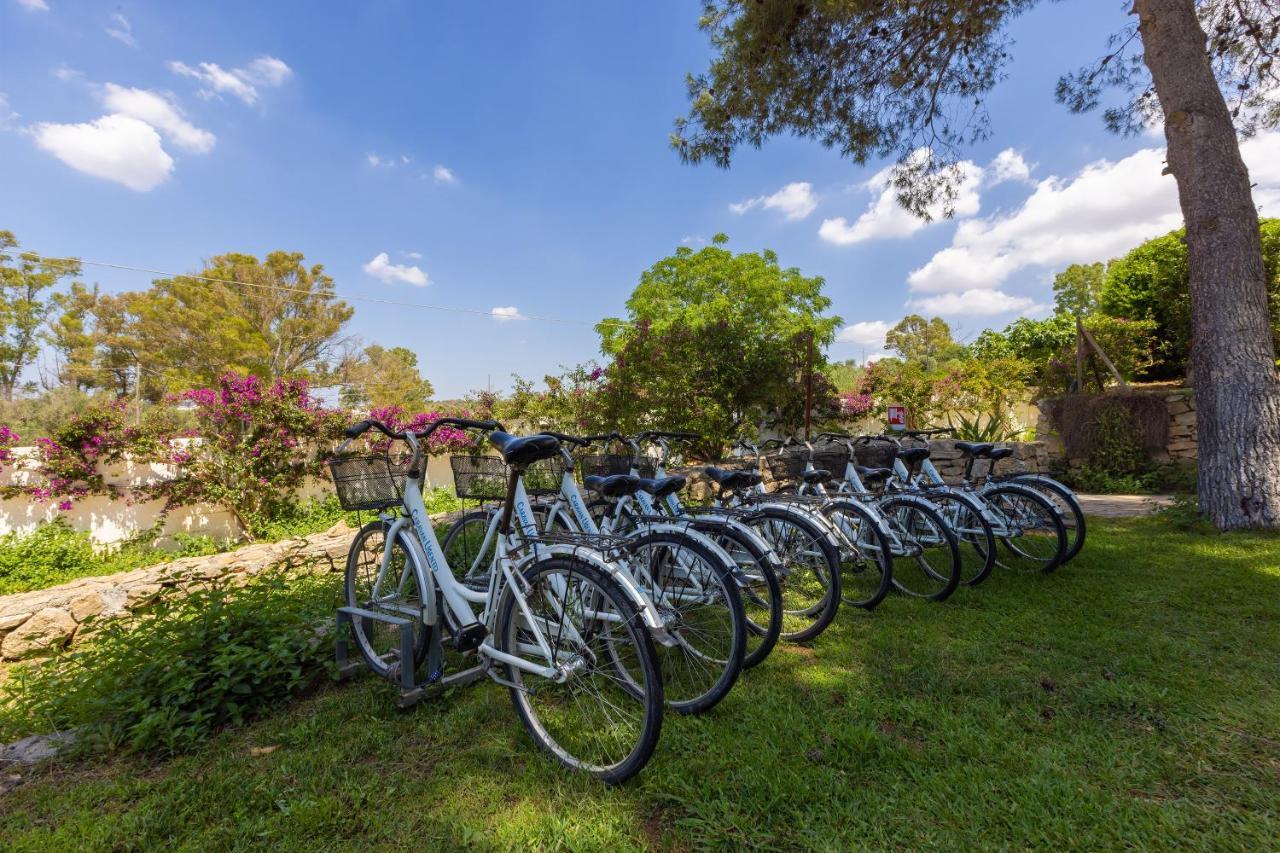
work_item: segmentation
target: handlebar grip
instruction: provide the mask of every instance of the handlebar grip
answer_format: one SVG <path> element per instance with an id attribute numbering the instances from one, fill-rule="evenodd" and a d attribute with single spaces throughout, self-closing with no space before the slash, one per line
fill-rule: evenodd
<path id="1" fill-rule="evenodd" d="M 616 440 L 622 441 L 626 439 L 621 434 L 615 431 L 610 433 L 582 436 L 581 439 L 589 443 L 606 442 Z"/>
<path id="2" fill-rule="evenodd" d="M 562 442 L 572 444 L 581 447 L 587 447 L 593 442 L 587 438 L 575 436 L 547 430 L 542 430 L 539 434 L 551 436 L 556 438 Z"/>
<path id="3" fill-rule="evenodd" d="M 376 429 L 391 438 L 398 438 L 402 437 L 402 433 L 397 433 L 389 429 L 386 425 L 379 421 L 372 419 L 367 419 L 347 428 L 344 432 L 345 437 L 349 439 L 354 439 L 362 435 L 370 429 Z"/>

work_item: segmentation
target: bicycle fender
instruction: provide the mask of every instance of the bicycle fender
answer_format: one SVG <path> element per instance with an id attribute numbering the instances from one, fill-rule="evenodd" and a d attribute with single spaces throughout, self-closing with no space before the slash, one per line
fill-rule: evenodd
<path id="1" fill-rule="evenodd" d="M 750 541 L 769 561 L 771 568 L 779 572 L 783 567 L 782 561 L 777 556 L 772 547 L 752 528 L 736 518 L 724 516 L 707 515 L 705 516 L 694 516 L 695 524 L 710 527 L 725 527 L 731 529 L 739 536 Z"/>
<path id="2" fill-rule="evenodd" d="M 764 502 L 755 506 L 762 507 L 780 508 L 785 511 L 801 515 L 815 525 L 829 544 L 839 552 L 841 545 L 840 540 L 832 525 L 831 521 L 819 512 L 807 506 L 783 502 L 776 503 L 772 502 Z"/>
<path id="3" fill-rule="evenodd" d="M 668 634 L 661 616 L 653 603 L 640 589 L 630 575 L 599 554 L 579 546 L 564 544 L 539 546 L 513 566 L 513 571 L 523 572 L 529 565 L 548 554 L 567 557 L 586 562 L 610 577 L 620 585 L 639 614 L 643 623 L 650 633 L 654 641 L 664 645 L 674 645 L 676 641 Z"/>
<path id="4" fill-rule="evenodd" d="M 437 586 L 423 547 L 409 522 L 408 516 L 401 515 L 393 522 L 388 532 L 387 541 L 393 541 L 395 536 L 407 527 L 409 532 L 403 538 L 411 553 L 412 558 L 418 561 L 418 565 L 422 568 L 426 587 L 423 597 L 423 621 L 425 625 L 434 626 L 437 622 L 438 617 L 436 603 L 437 597 Z"/>

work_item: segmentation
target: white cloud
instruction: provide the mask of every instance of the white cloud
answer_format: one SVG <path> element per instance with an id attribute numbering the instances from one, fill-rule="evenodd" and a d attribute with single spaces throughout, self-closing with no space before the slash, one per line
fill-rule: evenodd
<path id="1" fill-rule="evenodd" d="M 408 257 L 415 260 L 421 260 L 423 257 L 422 253 L 415 251 L 407 251 L 403 253 Z"/>
<path id="2" fill-rule="evenodd" d="M 105 107 L 113 113 L 122 114 L 145 122 L 162 132 L 166 138 L 176 146 L 195 153 L 208 153 L 215 146 L 216 138 L 213 133 L 196 127 L 184 118 L 179 108 L 167 98 L 158 93 L 142 89 L 123 87 L 113 83 L 106 83 L 102 91 L 101 98 Z"/>
<path id="3" fill-rule="evenodd" d="M 841 343 L 846 343 L 864 347 L 879 349 L 883 348 L 887 332 L 892 328 L 890 324 L 884 321 L 863 321 L 846 326 L 839 330 L 836 340 Z"/>
<path id="4" fill-rule="evenodd" d="M 503 307 L 494 307 L 490 312 L 493 317 L 500 322 L 507 322 L 520 319 L 526 319 L 519 312 L 515 306 L 507 306 Z"/>
<path id="5" fill-rule="evenodd" d="M 1030 181 L 1030 167 L 1019 152 L 1011 148 L 1002 151 L 995 157 L 987 167 L 988 185 L 993 185 L 1008 181 Z"/>
<path id="6" fill-rule="evenodd" d="M 865 182 L 864 187 L 879 194 L 857 220 L 851 224 L 843 217 L 825 219 L 819 228 L 819 235 L 823 240 L 838 245 L 850 245 L 870 239 L 887 239 L 908 237 L 927 227 L 930 223 L 910 213 L 897 202 L 897 190 L 891 184 L 893 167 L 886 167 Z M 984 170 L 970 161 L 962 161 L 958 166 L 961 176 L 953 206 L 953 214 L 957 219 L 975 215 L 980 209 L 979 188 L 983 180 Z M 943 218 L 943 204 L 936 204 L 928 211 L 934 222 Z"/>
<path id="7" fill-rule="evenodd" d="M 131 24 L 121 11 L 117 11 L 111 15 L 110 23 L 105 29 L 106 35 L 130 47 L 137 47 Z"/>
<path id="8" fill-rule="evenodd" d="M 219 97 L 223 94 L 229 94 L 249 105 L 256 103 L 260 95 L 258 87 L 278 87 L 294 75 L 292 69 L 281 60 L 267 55 L 253 60 L 246 67 L 227 70 L 216 63 L 204 62 L 195 67 L 176 60 L 169 62 L 169 67 L 174 73 L 200 81 L 205 87 L 198 92 L 201 96 L 207 98 Z"/>
<path id="9" fill-rule="evenodd" d="M 426 286 L 430 283 L 427 274 L 417 266 L 391 264 L 388 253 L 382 251 L 362 267 L 365 273 L 386 283 L 398 281 L 417 286 Z"/>
<path id="10" fill-rule="evenodd" d="M 765 195 L 728 205 L 731 212 L 740 215 L 756 207 L 777 210 L 788 220 L 795 221 L 801 220 L 808 216 L 817 206 L 817 199 L 809 182 L 794 182 L 786 185 L 771 195 Z"/>
<path id="11" fill-rule="evenodd" d="M 73 168 L 94 176 L 117 182 L 138 192 L 149 191 L 167 180 L 173 169 L 173 161 L 163 148 L 159 134 L 147 123 L 127 115 L 111 114 L 88 123 L 70 124 L 39 123 L 31 129 L 37 145 Z"/>
<path id="12" fill-rule="evenodd" d="M 30 11 L 49 12 L 49 7 L 44 0 L 16 0 L 20 5 Z"/>
<path id="13" fill-rule="evenodd" d="M 16 120 L 20 118 L 20 114 L 13 110 L 9 104 L 7 92 L 0 92 L 0 130 L 6 129 L 16 124 Z"/>
<path id="14" fill-rule="evenodd" d="M 687 246 L 702 245 L 706 244 L 707 239 L 699 235 L 687 235 L 681 238 L 680 243 Z"/>
<path id="15" fill-rule="evenodd" d="M 383 160 L 376 154 L 370 153 L 366 155 L 366 159 L 369 164 L 375 168 L 383 164 Z"/>
<path id="16" fill-rule="evenodd" d="M 907 280 L 912 290 L 930 293 L 961 293 L 978 289 L 994 289 L 1016 272 L 1029 267 L 1060 267 L 1071 263 L 1104 260 L 1124 252 L 1148 238 L 1178 227 L 1181 221 L 1173 178 L 1161 176 L 1165 152 L 1149 147 L 1114 163 L 1103 160 L 1090 164 L 1072 179 L 1050 177 L 1040 182 L 1023 204 L 1014 212 L 960 223 L 949 246 L 935 254 L 929 262 L 912 272 Z"/>
<path id="17" fill-rule="evenodd" d="M 455 184 L 458 180 L 454 172 L 444 165 L 436 165 L 433 170 L 432 175 L 434 179 L 437 183 L 450 184 Z"/>
<path id="18" fill-rule="evenodd" d="M 65 64 L 61 64 L 52 71 L 53 76 L 61 82 L 69 82 L 83 76 L 81 72 L 68 66 Z"/>
<path id="19" fill-rule="evenodd" d="M 1257 135 L 1242 142 L 1241 147 L 1242 156 L 1248 167 L 1251 181 L 1255 184 L 1253 191 L 1253 199 L 1263 216 L 1274 217 L 1280 214 L 1280 130 Z"/>
<path id="20" fill-rule="evenodd" d="M 1037 307 L 1033 299 L 1009 295 L 999 290 L 985 289 L 973 289 L 960 293 L 946 293 L 910 301 L 908 306 L 930 315 L 960 315 L 983 316 L 1028 311 Z"/>

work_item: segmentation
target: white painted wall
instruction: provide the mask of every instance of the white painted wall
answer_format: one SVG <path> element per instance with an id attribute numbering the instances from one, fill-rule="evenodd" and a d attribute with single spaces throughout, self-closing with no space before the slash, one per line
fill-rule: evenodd
<path id="1" fill-rule="evenodd" d="M 76 500 L 70 511 L 57 510 L 58 499 L 40 503 L 22 496 L 0 500 L 0 536 L 15 531 L 23 535 L 31 533 L 40 525 L 60 517 L 74 529 L 87 532 L 95 543 L 106 546 L 113 545 L 152 528 L 161 516 L 164 500 L 132 502 L 101 496 L 90 496 Z M 239 539 L 242 531 L 232 515 L 220 507 L 202 504 L 175 509 L 165 518 L 158 545 L 171 544 L 173 534 L 207 535 L 217 541 Z M 126 462 L 100 467 L 106 482 L 126 492 L 131 488 L 173 477 L 172 466 Z M 0 485 L 21 485 L 29 483 L 36 447 L 14 448 L 14 460 L 4 464 L 0 477 Z M 453 487 L 453 477 L 448 457 L 432 457 L 428 464 L 428 476 L 432 486 Z M 303 499 L 322 496 L 332 492 L 332 483 L 326 477 L 309 481 L 299 492 Z"/>

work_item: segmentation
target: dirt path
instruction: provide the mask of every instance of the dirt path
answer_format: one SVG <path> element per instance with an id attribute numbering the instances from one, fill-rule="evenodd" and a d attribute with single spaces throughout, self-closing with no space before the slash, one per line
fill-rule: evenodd
<path id="1" fill-rule="evenodd" d="M 1086 515 L 1105 517 L 1130 517 L 1151 515 L 1155 510 L 1173 503 L 1173 497 L 1169 495 L 1099 495 L 1079 494 L 1078 498 Z"/>

